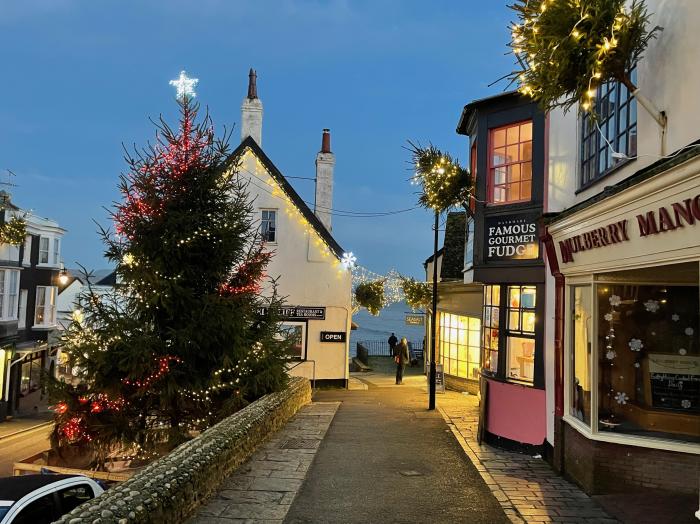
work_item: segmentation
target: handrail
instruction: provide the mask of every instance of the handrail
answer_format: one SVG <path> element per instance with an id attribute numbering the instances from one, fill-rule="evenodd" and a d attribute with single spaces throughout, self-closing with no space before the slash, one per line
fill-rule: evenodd
<path id="1" fill-rule="evenodd" d="M 304 359 L 306 360 L 301 360 L 291 367 L 286 370 L 290 371 L 294 369 L 302 364 L 309 362 L 313 363 L 312 376 L 312 390 L 315 389 L 316 366 L 316 361 L 312 359 Z"/>

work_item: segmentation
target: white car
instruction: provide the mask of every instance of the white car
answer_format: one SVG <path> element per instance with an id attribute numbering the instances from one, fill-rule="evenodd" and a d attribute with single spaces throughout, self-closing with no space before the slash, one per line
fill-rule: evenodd
<path id="1" fill-rule="evenodd" d="M 101 494 L 105 491 L 96 481 L 81 475 L 29 475 L 0 478 L 0 524 L 41 524 L 53 522 L 79 505 Z"/>

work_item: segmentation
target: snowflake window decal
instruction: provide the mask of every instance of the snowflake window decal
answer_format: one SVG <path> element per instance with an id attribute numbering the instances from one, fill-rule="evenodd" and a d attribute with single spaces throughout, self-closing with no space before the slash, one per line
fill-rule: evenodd
<path id="1" fill-rule="evenodd" d="M 645 310 L 648 312 L 655 313 L 659 310 L 660 306 L 659 301 L 650 299 L 645 302 L 644 303 Z"/>
<path id="2" fill-rule="evenodd" d="M 628 345 L 632 351 L 639 352 L 644 346 L 643 342 L 639 339 L 635 338 L 633 338 L 629 341 Z"/>
<path id="3" fill-rule="evenodd" d="M 680 348 L 678 351 L 678 352 L 680 355 L 685 356 L 687 354 L 687 350 L 684 348 Z"/>
<path id="4" fill-rule="evenodd" d="M 692 336 L 694 333 L 694 331 L 692 327 L 687 327 L 684 332 L 688 336 Z"/>
<path id="5" fill-rule="evenodd" d="M 686 399 L 683 399 L 681 402 L 681 406 L 686 409 L 690 408 L 692 404 L 690 400 Z"/>
<path id="6" fill-rule="evenodd" d="M 676 322 L 680 320 L 680 316 L 679 315 L 674 313 L 671 316 L 672 321 Z"/>
<path id="7" fill-rule="evenodd" d="M 610 296 L 609 301 L 611 305 L 611 306 L 616 307 L 620 306 L 621 302 L 621 300 L 620 296 L 614 294 Z"/>
<path id="8" fill-rule="evenodd" d="M 622 392 L 617 392 L 614 398 L 617 403 L 621 405 L 627 404 L 628 399 L 629 401 L 629 397 L 626 393 Z"/>
<path id="9" fill-rule="evenodd" d="M 609 322 L 611 322 L 613 319 L 613 314 L 611 313 L 607 313 L 604 315 L 604 319 Z"/>
<path id="10" fill-rule="evenodd" d="M 609 360 L 613 360 L 617 355 L 616 351 L 615 351 L 611 349 L 606 352 L 606 358 Z"/>

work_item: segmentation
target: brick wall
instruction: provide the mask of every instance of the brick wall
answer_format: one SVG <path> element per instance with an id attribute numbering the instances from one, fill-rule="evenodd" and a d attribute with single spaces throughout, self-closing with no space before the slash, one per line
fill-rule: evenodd
<path id="1" fill-rule="evenodd" d="M 446 388 L 454 391 L 458 391 L 463 392 L 465 391 L 475 395 L 479 393 L 479 382 L 474 380 L 468 380 L 461 378 L 456 377 L 449 375 L 445 375 L 445 382 Z"/>
<path id="2" fill-rule="evenodd" d="M 183 522 L 218 486 L 225 477 L 238 467 L 273 433 L 280 428 L 296 413 L 299 408 L 311 400 L 311 391 L 308 379 L 293 376 L 285 390 L 265 396 L 207 430 L 197 437 L 181 445 L 167 455 L 157 460 L 128 480 L 110 489 L 98 497 L 78 507 L 60 519 L 59 523 L 76 524 L 98 522 L 102 524 Z"/>
<path id="3" fill-rule="evenodd" d="M 563 426 L 564 444 L 564 473 L 579 484 L 589 494 L 601 494 L 631 492 L 640 488 L 655 489 L 680 493 L 697 494 L 700 487 L 700 456 L 683 453 L 596 441 L 587 438 L 564 422 Z"/>

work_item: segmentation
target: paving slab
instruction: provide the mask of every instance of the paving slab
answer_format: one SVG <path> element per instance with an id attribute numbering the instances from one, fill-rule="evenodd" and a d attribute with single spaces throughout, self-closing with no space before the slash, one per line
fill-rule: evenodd
<path id="1" fill-rule="evenodd" d="M 252 524 L 281 523 L 300 488 L 315 454 L 339 406 L 338 402 L 313 403 L 303 407 L 286 425 L 265 444 L 253 454 L 251 458 L 222 482 L 218 490 L 196 513 L 189 521 L 190 524 L 220 524 L 243 523 Z"/>

